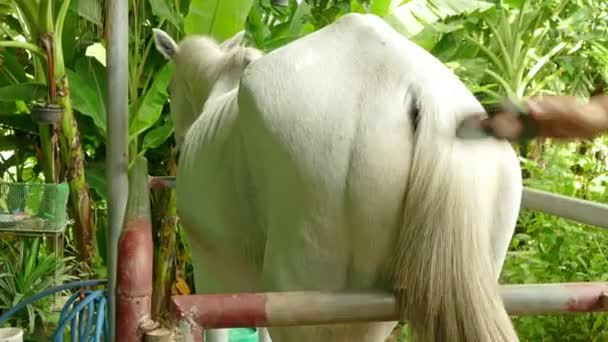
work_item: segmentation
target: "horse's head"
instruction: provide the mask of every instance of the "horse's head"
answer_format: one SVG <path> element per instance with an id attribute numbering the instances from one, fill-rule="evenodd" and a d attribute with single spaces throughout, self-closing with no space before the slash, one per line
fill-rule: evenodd
<path id="1" fill-rule="evenodd" d="M 156 47 L 160 53 L 168 59 L 174 60 L 175 68 L 171 83 L 169 87 L 171 107 L 171 114 L 174 126 L 174 132 L 178 148 L 180 147 L 187 131 L 201 113 L 205 102 L 211 97 L 233 90 L 238 86 L 242 73 L 250 62 L 262 56 L 261 52 L 255 49 L 241 46 L 245 32 L 241 31 L 221 44 L 208 37 L 202 36 L 187 37 L 177 44 L 167 33 L 159 29 L 153 29 L 153 33 Z"/>

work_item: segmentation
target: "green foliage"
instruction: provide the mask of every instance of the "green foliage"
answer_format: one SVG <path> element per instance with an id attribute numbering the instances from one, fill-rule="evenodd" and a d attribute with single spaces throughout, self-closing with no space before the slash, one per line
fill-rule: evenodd
<path id="1" fill-rule="evenodd" d="M 66 73 L 70 81 L 72 91 L 71 93 L 73 106 L 78 112 L 91 118 L 102 136 L 105 136 L 106 130 L 106 108 L 105 67 L 100 64 L 100 62 L 93 58 L 85 58 L 78 59 L 74 66 L 74 70 L 67 68 Z"/>
<path id="2" fill-rule="evenodd" d="M 45 97 L 48 90 L 45 84 L 38 83 L 32 82 L 26 82 L 9 85 L 0 88 L 0 101 L 7 102 L 21 101 L 29 103 L 40 98 Z"/>
<path id="3" fill-rule="evenodd" d="M 165 104 L 168 98 L 167 89 L 172 76 L 173 68 L 173 64 L 168 63 L 155 75 L 154 80 L 148 90 L 143 97 L 136 114 L 131 117 L 132 119 L 129 126 L 129 135 L 131 139 L 136 137 L 154 125 L 160 118 Z"/>
<path id="4" fill-rule="evenodd" d="M 501 277 L 503 283 L 573 282 L 580 281 L 606 281 L 608 277 L 608 232 L 597 228 L 585 226 L 560 218 L 523 209 L 520 215 L 516 231 Z M 607 182 L 608 168 L 606 164 L 606 137 L 601 137 L 592 142 L 574 143 L 566 145 L 548 145 L 541 156 L 536 159 L 523 159 L 523 169 L 528 176 L 525 182 L 530 187 L 595 201 L 607 202 Z M 608 321 L 604 314 L 587 313 L 574 315 L 551 315 L 518 317 L 514 320 L 522 340 L 531 341 L 605 341 L 607 337 Z"/>
<path id="5" fill-rule="evenodd" d="M 443 23 L 446 19 L 457 16 L 468 15 L 466 16 L 482 13 L 493 7 L 492 3 L 486 1 L 468 0 L 411 0 L 407 1 L 392 1 L 391 9 L 384 19 L 398 31 L 419 45 L 430 50 L 437 42 L 438 37 L 443 33 L 452 31 L 455 28 Z"/>
<path id="6" fill-rule="evenodd" d="M 61 258 L 56 258 L 54 253 L 45 250 L 40 238 L 36 237 L 30 240 L 25 239 L 18 242 L 16 250 L 12 246 L 17 240 L 0 242 L 0 311 L 4 311 L 13 307 L 24 299 L 28 297 L 75 278 L 70 273 L 74 270 L 73 257 Z M 29 334 L 34 333 L 38 324 L 45 326 L 52 314 L 51 308 L 53 297 L 46 297 L 28 306 L 9 320 L 9 324 L 26 328 Z"/>
<path id="7" fill-rule="evenodd" d="M 541 94 L 570 93 L 586 96 L 596 87 L 598 79 L 605 80 L 606 74 L 597 71 L 605 71 L 607 66 L 604 44 L 608 25 L 595 19 L 592 26 L 581 13 L 589 11 L 595 16 L 606 17 L 606 9 L 597 1 L 585 3 L 559 0 L 536 2 L 523 0 L 509 2 L 481 13 L 471 15 L 448 18 L 445 23 L 453 30 L 442 35 L 437 44 L 430 51 L 449 65 L 484 102 L 493 102 L 505 95 L 511 95 L 519 98 Z"/>
<path id="8" fill-rule="evenodd" d="M 192 0 L 190 4 L 190 8 L 187 15 L 184 20 L 184 29 L 186 34 L 206 34 L 220 41 L 222 41 L 241 31 L 251 8 L 254 0 Z"/>
<path id="9" fill-rule="evenodd" d="M 494 103 L 505 94 L 520 97 L 542 94 L 571 94 L 584 96 L 603 91 L 607 75 L 606 22 L 606 5 L 600 1 L 501 1 L 501 5 L 482 12 L 448 18 L 441 23 L 451 29 L 441 34 L 431 52 L 452 67 L 483 102 Z M 606 257 L 608 242 L 607 232 L 596 228 L 584 226 L 561 218 L 522 209 L 501 278 L 503 283 L 518 283 L 600 281 L 608 278 Z M 607 202 L 606 137 L 590 142 L 571 143 L 566 145 L 535 143 L 522 149 L 522 169 L 525 185 L 529 187 L 601 202 Z M 576 315 L 551 315 L 516 317 L 514 321 L 522 341 L 605 341 L 608 337 L 605 332 L 608 322 L 603 314 L 580 314 Z"/>
<path id="10" fill-rule="evenodd" d="M 608 7 L 604 0 L 505 0 L 501 1 L 465 0 L 319 0 L 289 1 L 287 6 L 273 6 L 269 0 L 152 0 L 131 2 L 129 57 L 129 110 L 131 158 L 145 154 L 150 162 L 150 173 L 158 175 L 166 174 L 170 163 L 169 151 L 173 143 L 167 89 L 173 66 L 154 50 L 151 27 L 161 27 L 179 41 L 184 35 L 206 33 L 221 41 L 245 28 L 250 44 L 268 52 L 319 29 L 350 12 L 372 13 L 381 17 L 408 38 L 428 50 L 451 67 L 483 102 L 493 103 L 505 93 L 520 97 L 541 94 L 572 94 L 586 96 L 605 91 L 608 80 Z M 52 140 L 30 120 L 28 102 L 46 96 L 46 76 L 37 37 L 51 26 L 58 27 L 61 50 L 59 58 L 70 84 L 71 98 L 85 155 L 87 184 L 93 189 L 99 216 L 105 214 L 106 180 L 104 168 L 106 125 L 106 80 L 103 0 L 0 0 L 0 141 L 0 173 L 5 180 L 39 180 L 43 162 L 38 157 Z M 602 231 L 548 215 L 525 210 L 521 214 L 501 279 L 509 283 L 585 281 L 606 279 L 608 236 Z M 607 202 L 606 137 L 590 142 L 561 145 L 533 144 L 530 149 L 522 149 L 522 165 L 526 186 L 602 202 Z M 49 286 L 51 255 L 42 248 L 22 243 L 17 252 L 6 246 L 0 252 L 0 306 L 11 307 L 16 299 L 25 296 L 31 284 L 34 292 Z M 522 341 L 585 340 L 605 340 L 606 320 L 601 314 L 518 317 L 515 321 Z M 187 245 L 178 231 L 177 278 L 189 279 L 191 268 Z M 17 320 L 28 326 L 37 322 L 32 317 L 48 317 L 48 306 L 33 306 Z M 105 232 L 100 229 L 97 234 L 100 252 L 105 255 Z M 401 330 L 395 340 L 406 340 L 409 332 Z M 22 34 L 28 43 L 16 40 Z M 64 265 L 65 275 L 72 268 Z M 56 3 L 49 9 L 45 4 Z"/>

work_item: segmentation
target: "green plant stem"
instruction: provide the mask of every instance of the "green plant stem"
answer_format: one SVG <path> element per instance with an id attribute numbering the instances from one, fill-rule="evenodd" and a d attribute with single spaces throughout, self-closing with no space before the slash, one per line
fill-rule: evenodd
<path id="1" fill-rule="evenodd" d="M 162 190 L 159 196 L 158 207 L 153 209 L 153 213 L 159 213 L 159 218 L 154 220 L 157 224 L 158 245 L 154 263 L 154 282 L 153 287 L 154 291 L 152 307 L 153 311 L 153 315 L 155 319 L 164 319 L 168 313 L 169 301 L 172 285 L 175 279 L 175 268 L 177 249 L 176 251 L 177 225 L 176 198 L 174 189 L 167 190 Z"/>
<path id="2" fill-rule="evenodd" d="M 71 102 L 68 82 L 65 76 L 65 69 L 63 67 L 56 70 L 57 76 L 63 79 L 62 89 L 63 95 L 57 97 L 57 102 L 62 106 L 64 110 L 61 122 L 61 129 L 62 135 L 60 141 L 60 149 L 63 162 L 67 169 L 67 173 L 66 177 L 70 185 L 70 203 L 72 214 L 75 220 L 75 233 L 80 260 L 84 262 L 90 267 L 95 268 L 100 261 L 97 248 L 96 229 L 93 212 L 94 212 L 94 204 L 85 179 L 85 174 L 84 165 L 85 157 L 82 149 L 77 122 L 75 118 Z"/>
<path id="3" fill-rule="evenodd" d="M 75 234 L 80 260 L 93 270 L 97 270 L 101 260 L 99 255 L 96 234 L 96 223 L 94 219 L 94 203 L 85 178 L 85 157 L 80 139 L 78 124 L 75 117 L 71 101 L 69 84 L 65 69 L 62 45 L 63 28 L 70 4 L 70 0 L 64 0 L 59 9 L 55 23 L 55 72 L 56 80 L 61 80 L 61 95 L 57 96 L 57 101 L 64 109 L 60 125 L 61 135 L 59 142 L 60 153 L 67 172 L 66 177 L 70 185 L 70 205 L 75 224 Z M 51 11 L 46 15 L 52 15 Z"/>
<path id="4" fill-rule="evenodd" d="M 175 276 L 177 252 L 177 242 L 178 220 L 175 189 L 165 189 L 157 191 L 158 195 L 156 204 L 152 211 L 155 234 L 159 238 L 155 245 L 158 246 L 154 262 L 154 274 L 152 312 L 155 319 L 161 320 L 167 317 L 170 297 L 172 285 L 175 280 Z M 176 172 L 176 162 L 172 148 L 167 163 L 167 172 L 169 176 L 175 176 Z"/>
<path id="5" fill-rule="evenodd" d="M 34 53 L 40 57 L 46 59 L 46 54 L 44 50 L 38 46 L 30 43 L 17 41 L 0 41 L 0 47 L 11 47 L 16 48 L 25 49 L 33 53 Z"/>
<path id="6" fill-rule="evenodd" d="M 51 133 L 48 125 L 44 125 L 38 124 L 38 131 L 40 138 L 40 147 L 42 151 L 42 158 L 41 162 L 45 179 L 45 181 L 50 182 L 54 181 L 56 177 L 54 170 L 54 157 Z M 34 64 L 34 76 L 35 80 L 41 83 L 47 83 L 47 79 L 44 64 L 46 60 L 46 51 L 45 54 L 45 58 L 34 58 L 33 62 Z"/>
<path id="7" fill-rule="evenodd" d="M 84 163 L 85 159 L 80 140 L 78 126 L 72 106 L 68 81 L 66 77 L 62 44 L 63 27 L 70 5 L 70 0 L 64 0 L 60 2 L 51 0 L 42 0 L 36 5 L 32 0 L 13 0 L 16 6 L 25 19 L 23 25 L 30 29 L 29 43 L 11 41 L 3 43 L 7 46 L 25 48 L 37 54 L 40 58 L 36 59 L 35 75 L 36 79 L 45 79 L 44 64 L 46 57 L 45 51 L 32 42 L 39 42 L 42 33 L 52 33 L 53 36 L 55 79 L 47 80 L 50 86 L 60 80 L 59 91 L 55 101 L 64 109 L 59 127 L 59 152 L 66 178 L 70 186 L 70 210 L 75 221 L 75 237 L 80 260 L 90 267 L 95 267 L 100 260 L 97 252 L 96 229 L 94 218 L 94 204 L 85 179 Z M 47 180 L 53 180 L 53 140 L 48 127 L 40 126 L 41 147 L 44 155 L 44 167 Z M 60 6 L 57 12 L 57 17 L 53 18 L 53 11 L 54 5 Z"/>

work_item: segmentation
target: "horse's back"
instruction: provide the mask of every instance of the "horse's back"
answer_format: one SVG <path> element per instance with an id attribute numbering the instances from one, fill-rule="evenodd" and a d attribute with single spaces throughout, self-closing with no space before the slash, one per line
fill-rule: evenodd
<path id="1" fill-rule="evenodd" d="M 268 286 L 280 288 L 322 289 L 371 288 L 381 282 L 380 273 L 385 257 L 391 250 L 399 220 L 413 146 L 413 125 L 414 100 L 407 88 L 411 76 L 390 70 L 402 63 L 395 50 L 404 49 L 405 40 L 377 17 L 351 14 L 318 31 L 276 50 L 253 63 L 246 69 L 239 90 L 239 103 L 246 153 L 250 158 L 252 177 L 259 192 L 261 214 L 268 230 L 268 240 L 264 263 Z"/>
<path id="2" fill-rule="evenodd" d="M 441 139 L 454 131 L 459 118 L 467 112 L 483 110 L 466 86 L 446 67 L 428 53 L 400 35 L 379 18 L 370 15 L 350 14 L 322 29 L 275 51 L 251 64 L 245 71 L 239 90 L 240 113 L 252 180 L 259 194 L 259 214 L 267 231 L 264 259 L 264 284 L 271 290 L 335 290 L 389 287 L 385 271 L 397 239 L 415 142 L 416 116 L 421 102 L 434 109 L 426 119 L 434 121 L 434 130 Z M 518 202 L 517 160 L 508 145 L 489 141 L 468 145 L 464 143 L 456 147 L 473 164 L 492 171 L 476 184 L 474 201 L 488 200 L 480 210 L 490 217 L 501 210 L 493 206 L 499 189 L 514 188 L 504 200 L 508 205 Z M 315 327 L 289 328 L 293 341 L 316 340 L 339 341 L 354 340 L 355 325 L 343 329 L 336 327 Z M 513 206 L 503 210 L 496 220 L 500 243 L 492 243 L 498 254 L 506 252 L 503 247 L 518 214 Z M 392 325 L 367 325 L 369 334 L 358 341 L 382 341 Z M 273 329 L 275 336 L 284 337 L 282 329 Z M 487 186 L 487 194 L 480 195 L 480 188 Z"/>

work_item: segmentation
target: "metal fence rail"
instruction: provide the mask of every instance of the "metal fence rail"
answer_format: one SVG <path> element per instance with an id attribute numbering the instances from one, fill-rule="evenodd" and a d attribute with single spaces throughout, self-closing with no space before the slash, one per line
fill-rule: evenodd
<path id="1" fill-rule="evenodd" d="M 608 229 L 608 205 L 600 203 L 538 190 L 528 188 L 524 188 L 522 196 L 522 208 L 530 209 L 565 218 L 581 223 L 606 229 Z"/>
<path id="2" fill-rule="evenodd" d="M 176 296 L 172 297 L 172 314 L 176 321 L 186 321 L 199 327 L 212 328 L 221 328 L 255 326 L 283 326 L 329 324 L 349 322 L 398 321 L 394 297 L 386 293 L 278 292 L 274 293 L 252 293 Z M 551 314 L 608 311 L 608 282 L 587 282 L 585 283 L 571 283 L 506 285 L 502 286 L 502 295 L 508 312 L 513 315 Z"/>

